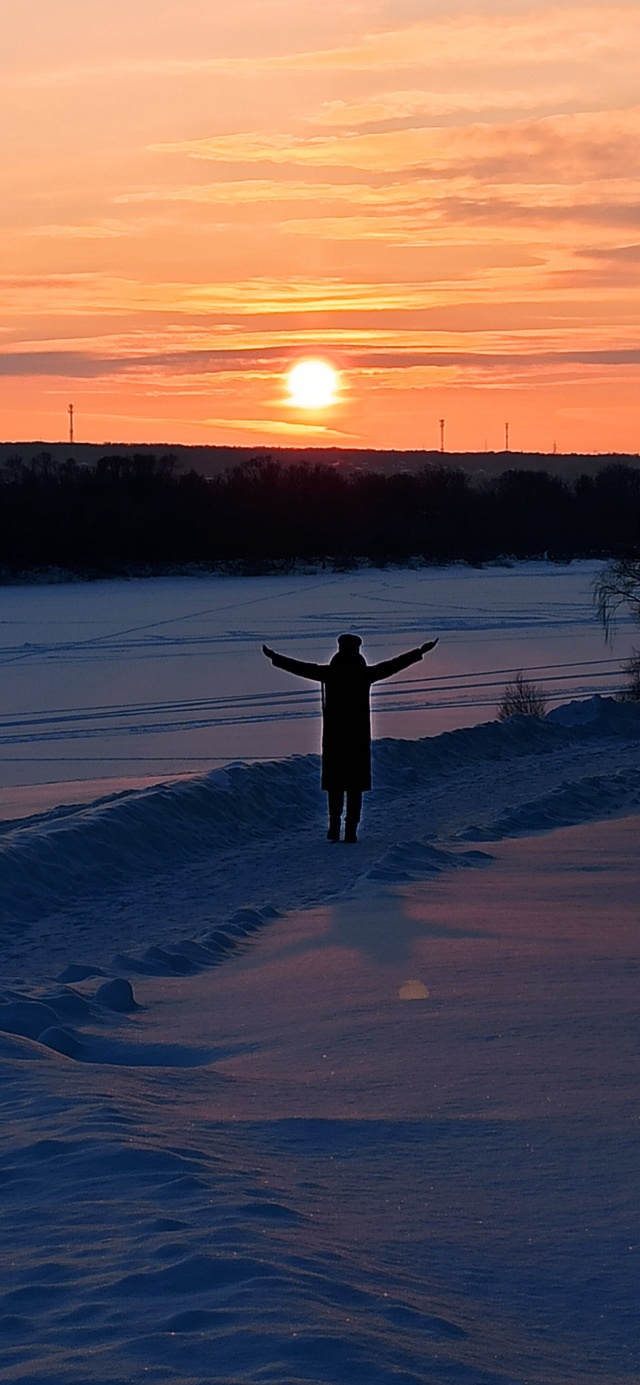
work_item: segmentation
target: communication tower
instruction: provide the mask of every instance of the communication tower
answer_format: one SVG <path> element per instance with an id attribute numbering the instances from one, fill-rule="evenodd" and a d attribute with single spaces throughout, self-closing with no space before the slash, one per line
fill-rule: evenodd
<path id="1" fill-rule="evenodd" d="M 69 423 L 69 441 L 72 445 L 74 441 L 74 405 L 70 403 L 68 407 Z"/>

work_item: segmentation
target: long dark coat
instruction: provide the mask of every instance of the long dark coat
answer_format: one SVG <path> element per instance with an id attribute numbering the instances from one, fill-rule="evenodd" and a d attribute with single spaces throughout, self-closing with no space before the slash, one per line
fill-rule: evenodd
<path id="1" fill-rule="evenodd" d="M 370 689 L 373 683 L 387 678 L 421 660 L 422 654 L 418 648 L 391 659 L 368 666 L 360 653 L 340 650 L 327 665 L 309 663 L 273 653 L 271 657 L 273 665 L 289 672 L 321 683 L 323 696 L 322 773 L 321 787 L 326 791 L 369 790 L 371 786 L 371 740 Z"/>

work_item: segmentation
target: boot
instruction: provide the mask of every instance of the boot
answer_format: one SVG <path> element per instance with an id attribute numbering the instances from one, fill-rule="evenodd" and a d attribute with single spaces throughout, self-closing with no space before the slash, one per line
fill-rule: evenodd
<path id="1" fill-rule="evenodd" d="M 344 804 L 344 792 L 338 791 L 330 790 L 328 794 L 329 824 L 327 835 L 327 840 L 334 843 L 340 842 L 341 822 Z"/>
<path id="2" fill-rule="evenodd" d="M 357 832 L 360 817 L 362 801 L 362 792 L 355 790 L 348 790 L 346 796 L 346 807 L 345 830 L 344 841 L 348 843 L 356 843 L 358 839 Z"/>

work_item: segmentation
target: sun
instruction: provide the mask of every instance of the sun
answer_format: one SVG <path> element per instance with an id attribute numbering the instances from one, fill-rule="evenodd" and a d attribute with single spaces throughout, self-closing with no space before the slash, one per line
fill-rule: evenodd
<path id="1" fill-rule="evenodd" d="M 305 359 L 298 362 L 288 373 L 287 384 L 291 402 L 299 408 L 314 410 L 326 408 L 335 402 L 339 384 L 338 373 L 329 363 L 321 359 Z"/>

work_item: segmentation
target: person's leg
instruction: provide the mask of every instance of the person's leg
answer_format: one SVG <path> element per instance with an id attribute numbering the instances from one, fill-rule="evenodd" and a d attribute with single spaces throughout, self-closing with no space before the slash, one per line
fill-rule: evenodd
<path id="1" fill-rule="evenodd" d="M 334 842 L 339 842 L 340 838 L 341 823 L 344 801 L 344 795 L 343 791 L 337 790 L 328 790 L 328 796 L 329 818 L 329 826 L 327 834 L 327 840 Z"/>
<path id="2" fill-rule="evenodd" d="M 357 829 L 360 819 L 362 803 L 362 791 L 358 790 L 347 790 L 347 801 L 345 827 L 345 836 L 344 840 L 347 842 L 357 842 Z"/>

